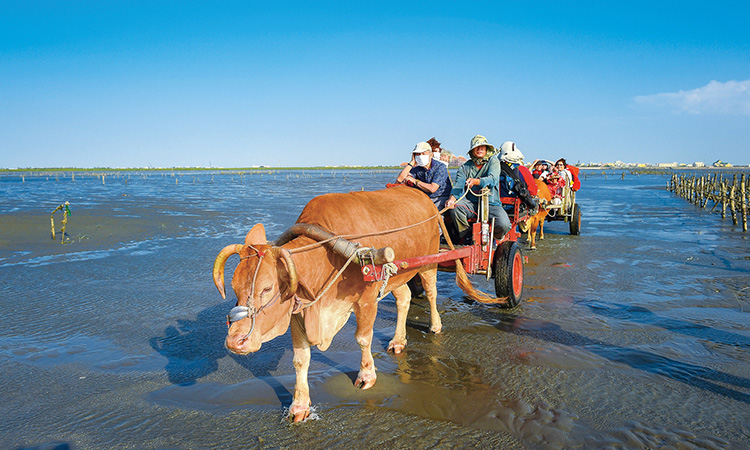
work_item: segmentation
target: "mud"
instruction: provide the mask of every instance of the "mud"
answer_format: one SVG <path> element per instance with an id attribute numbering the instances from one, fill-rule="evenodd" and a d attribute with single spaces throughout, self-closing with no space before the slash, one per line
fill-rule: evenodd
<path id="1" fill-rule="evenodd" d="M 223 246 L 240 241 L 253 224 L 263 222 L 272 240 L 292 224 L 306 202 L 316 194 L 379 188 L 396 177 L 391 170 L 245 173 L 137 173 L 102 178 L 96 175 L 0 176 L 0 356 L 1 448 L 383 448 L 738 448 L 750 447 L 747 423 L 750 418 L 750 256 L 747 233 L 665 191 L 667 176 L 587 176 L 577 198 L 583 213 L 581 236 L 569 236 L 566 222 L 548 222 L 537 250 L 526 252 L 524 303 L 514 310 L 503 310 L 465 300 L 449 273 L 439 273 L 438 285 L 443 334 L 430 335 L 427 301 L 417 299 L 409 312 L 407 349 L 401 356 L 384 352 L 395 328 L 396 307 L 391 296 L 381 301 L 373 346 L 379 378 L 373 390 L 361 391 L 352 386 L 360 362 L 352 318 L 326 352 L 313 350 L 310 377 L 314 414 L 306 423 L 291 425 L 284 420 L 284 409 L 290 405 L 294 381 L 290 334 L 266 343 L 258 353 L 241 358 L 224 350 L 225 318 L 235 299 L 221 300 L 209 275 L 214 256 Z M 50 239 L 49 214 L 64 201 L 72 203 L 65 244 Z M 482 289 L 491 292 L 492 283 L 474 279 Z"/>

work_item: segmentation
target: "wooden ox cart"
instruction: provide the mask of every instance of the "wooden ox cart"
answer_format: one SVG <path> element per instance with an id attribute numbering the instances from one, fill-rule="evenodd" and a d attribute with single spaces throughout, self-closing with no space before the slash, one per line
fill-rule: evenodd
<path id="1" fill-rule="evenodd" d="M 484 195 L 480 199 L 478 219 L 472 224 L 471 243 L 466 245 L 453 245 L 447 242 L 440 243 L 440 253 L 392 261 L 399 270 L 437 263 L 438 271 L 457 272 L 457 261 L 460 261 L 466 273 L 476 275 L 485 275 L 486 279 L 494 278 L 495 294 L 498 298 L 498 306 L 512 308 L 518 305 L 522 299 L 523 289 L 523 271 L 524 257 L 517 242 L 520 235 L 517 225 L 531 217 L 531 212 L 523 208 L 521 200 L 513 197 L 501 197 L 502 202 L 511 222 L 511 230 L 500 239 L 493 238 L 494 221 L 489 220 L 488 196 Z M 362 273 L 366 282 L 375 282 L 383 279 L 383 265 L 364 263 L 362 267 Z M 414 296 L 423 293 L 419 279 L 416 277 L 408 283 Z"/>
<path id="2" fill-rule="evenodd" d="M 568 164 L 567 168 L 573 176 L 573 180 L 567 180 L 561 191 L 557 196 L 551 193 L 553 202 L 545 206 L 548 212 L 545 219 L 547 221 L 563 221 L 569 223 L 569 231 L 571 235 L 579 235 L 581 224 L 581 211 L 579 206 L 576 202 L 576 192 L 580 187 L 580 182 L 578 179 L 578 168 Z M 532 168 L 539 162 L 546 163 L 550 168 L 554 166 L 553 161 L 541 159 L 534 162 Z"/>

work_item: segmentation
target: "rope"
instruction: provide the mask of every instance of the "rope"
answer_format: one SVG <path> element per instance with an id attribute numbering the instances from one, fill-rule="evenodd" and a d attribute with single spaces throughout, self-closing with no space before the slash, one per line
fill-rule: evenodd
<path id="1" fill-rule="evenodd" d="M 383 278 L 383 282 L 379 291 L 377 301 L 379 301 L 388 294 L 384 292 L 390 277 L 398 272 L 398 267 L 393 263 L 387 263 L 383 265 L 383 272 L 384 276 Z"/>
<path id="2" fill-rule="evenodd" d="M 372 250 L 369 248 L 363 248 L 358 250 L 351 255 L 343 266 L 335 275 L 326 285 L 316 297 L 315 299 L 308 304 L 301 307 L 301 309 L 305 309 L 311 306 L 321 299 L 324 294 L 329 290 L 335 281 L 339 278 L 354 259 L 354 258 L 358 256 L 360 252 Z"/>
<path id="3" fill-rule="evenodd" d="M 298 253 L 310 250 L 323 245 L 328 242 L 341 238 L 348 239 L 358 239 L 368 237 L 390 234 L 405 230 L 411 228 L 416 227 L 436 218 L 441 218 L 443 213 L 450 209 L 446 207 L 439 211 L 437 214 L 417 223 L 398 228 L 383 231 L 354 235 L 356 234 L 346 235 L 337 235 L 330 238 L 290 250 L 290 253 Z M 467 189 L 461 197 L 456 202 L 456 203 L 463 199 L 471 191 L 474 195 L 478 196 L 488 195 L 488 193 L 482 194 L 483 193 L 477 194 L 470 190 L 472 189 Z"/>

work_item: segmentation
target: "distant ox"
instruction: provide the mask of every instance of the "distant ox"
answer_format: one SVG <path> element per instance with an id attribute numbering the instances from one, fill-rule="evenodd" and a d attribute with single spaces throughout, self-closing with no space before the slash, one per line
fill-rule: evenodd
<path id="1" fill-rule="evenodd" d="M 274 243 L 268 243 L 263 224 L 256 224 L 246 236 L 244 243 L 226 246 L 215 259 L 213 270 L 214 283 L 225 299 L 224 270 L 226 261 L 231 255 L 238 254 L 240 259 L 231 282 L 238 304 L 230 313 L 230 324 L 225 346 L 234 353 L 245 354 L 258 351 L 263 343 L 283 334 L 291 326 L 296 381 L 293 401 L 288 414 L 297 422 L 309 417 L 311 405 L 307 377 L 311 357 L 310 346 L 316 346 L 323 352 L 330 346 L 333 337 L 344 325 L 353 311 L 356 317 L 355 336 L 362 352 L 360 369 L 354 385 L 363 389 L 371 388 L 376 381 L 376 370 L 371 351 L 373 329 L 382 282 L 364 282 L 360 264 L 351 263 L 336 279 L 337 272 L 345 265 L 356 246 L 336 236 L 348 237 L 364 247 L 380 249 L 390 246 L 397 260 L 439 253 L 439 233 L 436 207 L 423 192 L 407 187 L 397 187 L 379 191 L 321 195 L 311 200 L 302 211 L 295 225 Z M 431 306 L 431 332 L 439 333 L 442 327 L 436 305 L 436 264 L 400 269 L 390 277 L 383 291 L 395 294 L 398 315 L 395 334 L 387 349 L 399 353 L 406 345 L 406 319 L 411 298 L 407 282 L 418 273 Z"/>
<path id="2" fill-rule="evenodd" d="M 539 201 L 539 212 L 525 222 L 522 227 L 522 231 L 527 231 L 527 242 L 529 243 L 530 249 L 536 249 L 536 235 L 537 227 L 540 227 L 540 239 L 544 239 L 543 228 L 545 219 L 548 213 L 546 207 L 551 201 L 551 195 L 546 183 L 539 179 L 535 179 L 537 186 L 537 197 Z"/>

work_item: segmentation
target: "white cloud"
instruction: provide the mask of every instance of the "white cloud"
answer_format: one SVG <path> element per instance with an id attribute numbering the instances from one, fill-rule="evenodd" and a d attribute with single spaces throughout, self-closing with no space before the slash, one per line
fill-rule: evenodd
<path id="1" fill-rule="evenodd" d="M 730 81 L 724 82 L 712 81 L 705 86 L 687 91 L 679 91 L 675 93 L 662 93 L 635 97 L 634 101 L 639 104 L 661 107 L 671 107 L 677 112 L 686 112 L 692 114 L 729 114 L 750 115 L 750 80 L 743 81 Z"/>

